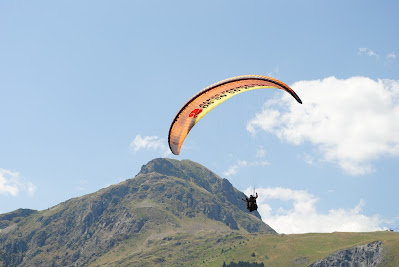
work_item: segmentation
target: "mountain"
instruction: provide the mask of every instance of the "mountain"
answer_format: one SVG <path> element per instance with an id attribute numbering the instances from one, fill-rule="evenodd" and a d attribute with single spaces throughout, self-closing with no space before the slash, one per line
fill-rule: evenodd
<path id="1" fill-rule="evenodd" d="M 387 231 L 364 233 L 332 233 L 320 234 L 316 233 L 287 235 L 277 233 L 261 220 L 259 213 L 255 212 L 249 213 L 241 199 L 245 195 L 233 187 L 228 180 L 219 177 L 208 169 L 193 161 L 158 158 L 151 161 L 142 167 L 140 172 L 133 178 L 91 194 L 71 199 L 46 210 L 38 211 L 26 209 L 21 209 L 5 214 L 0 214 L 0 266 L 220 266 L 393 266 L 399 266 L 399 233 Z"/>
<path id="2" fill-rule="evenodd" d="M 239 234 L 261 233 L 265 235 L 276 235 L 275 231 L 262 221 L 258 212 L 248 213 L 241 199 L 245 195 L 233 187 L 229 181 L 218 176 L 199 164 L 188 160 L 181 161 L 159 158 L 151 161 L 143 166 L 139 174 L 134 178 L 91 194 L 69 200 L 46 210 L 38 211 L 22 209 L 6 214 L 0 215 L 0 262 L 5 266 L 82 266 L 101 261 L 114 253 L 115 249 L 127 244 L 134 250 L 128 253 L 134 255 L 144 249 L 142 244 L 153 239 L 178 240 L 185 236 L 205 236 L 210 234 L 211 238 L 233 234 L 238 236 L 230 238 L 240 238 Z M 113 255 L 112 257 L 123 262 L 132 260 Z"/>

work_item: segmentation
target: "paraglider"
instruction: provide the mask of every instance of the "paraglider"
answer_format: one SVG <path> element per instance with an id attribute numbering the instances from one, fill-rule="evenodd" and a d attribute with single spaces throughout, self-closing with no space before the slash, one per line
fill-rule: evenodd
<path id="1" fill-rule="evenodd" d="M 258 198 L 258 194 L 256 192 L 256 196 L 250 195 L 250 198 L 247 198 L 247 197 L 244 199 L 242 198 L 243 201 L 246 201 L 246 208 L 251 212 L 255 210 L 257 210 L 258 206 L 257 207 L 256 199 Z"/>
<path id="2" fill-rule="evenodd" d="M 256 75 L 246 75 L 244 76 L 239 76 L 224 80 L 209 86 L 199 92 L 186 102 L 176 115 L 170 127 L 168 138 L 169 146 L 173 154 L 179 155 L 181 147 L 185 139 L 192 127 L 210 111 L 217 106 L 228 99 L 240 93 L 258 89 L 270 88 L 281 89 L 287 92 L 291 95 L 302 105 L 302 101 L 292 89 L 281 81 L 266 76 Z"/>

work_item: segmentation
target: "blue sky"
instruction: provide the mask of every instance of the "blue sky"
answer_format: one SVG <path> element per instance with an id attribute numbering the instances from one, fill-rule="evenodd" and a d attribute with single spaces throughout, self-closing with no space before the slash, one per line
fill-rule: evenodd
<path id="1" fill-rule="evenodd" d="M 279 232 L 290 233 L 346 231 L 371 231 L 388 228 L 399 229 L 399 197 L 397 193 L 399 166 L 399 34 L 397 30 L 399 5 L 398 1 L 199 1 L 33 1 L 0 1 L 0 214 L 20 208 L 46 209 L 70 198 L 86 194 L 135 176 L 144 164 L 157 156 L 197 161 L 226 179 L 242 191 L 255 187 L 260 194 L 262 218 Z M 167 137 L 170 123 L 181 106 L 193 95 L 207 86 L 223 79 L 244 74 L 256 74 L 274 77 L 291 86 L 302 99 L 304 105 L 299 105 L 292 97 L 277 90 L 258 90 L 239 95 L 217 107 L 192 129 L 183 146 L 180 156 L 174 156 L 168 152 Z"/>

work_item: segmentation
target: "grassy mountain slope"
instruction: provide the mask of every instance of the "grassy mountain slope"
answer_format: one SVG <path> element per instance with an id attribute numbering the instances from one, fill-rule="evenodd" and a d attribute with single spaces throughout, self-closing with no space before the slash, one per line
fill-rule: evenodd
<path id="1" fill-rule="evenodd" d="M 336 251 L 348 248 L 367 244 L 376 241 L 383 241 L 384 259 L 380 266 L 399 266 L 399 233 L 387 232 L 353 233 L 327 233 L 319 234 L 315 233 L 291 235 L 281 235 L 265 236 L 256 234 L 248 235 L 244 244 L 234 247 L 230 250 L 226 246 L 220 256 L 211 259 L 209 266 L 222 266 L 223 262 L 238 261 L 263 262 L 267 266 L 307 266 L 316 261 L 324 258 Z"/>
<path id="2" fill-rule="evenodd" d="M 96 261 L 90 266 L 216 266 L 220 267 L 225 263 L 244 261 L 245 262 L 262 262 L 267 266 L 308 266 L 312 263 L 328 256 L 335 251 L 366 244 L 376 241 L 382 241 L 384 258 L 380 266 L 399 266 L 399 233 L 387 232 L 355 233 L 308 234 L 288 235 L 242 234 L 235 232 L 226 233 L 214 231 L 216 232 L 197 232 L 197 234 L 164 232 L 159 235 L 149 236 L 139 242 L 127 240 Z"/>

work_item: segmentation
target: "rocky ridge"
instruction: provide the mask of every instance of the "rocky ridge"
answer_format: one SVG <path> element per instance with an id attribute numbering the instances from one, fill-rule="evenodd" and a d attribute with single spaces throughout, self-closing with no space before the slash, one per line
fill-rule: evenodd
<path id="1" fill-rule="evenodd" d="M 325 258 L 316 262 L 312 263 L 309 267 L 327 267 L 336 266 L 359 267 L 373 267 L 379 265 L 383 259 L 383 243 L 380 241 L 376 241 L 368 244 L 354 247 L 337 251 Z"/>

